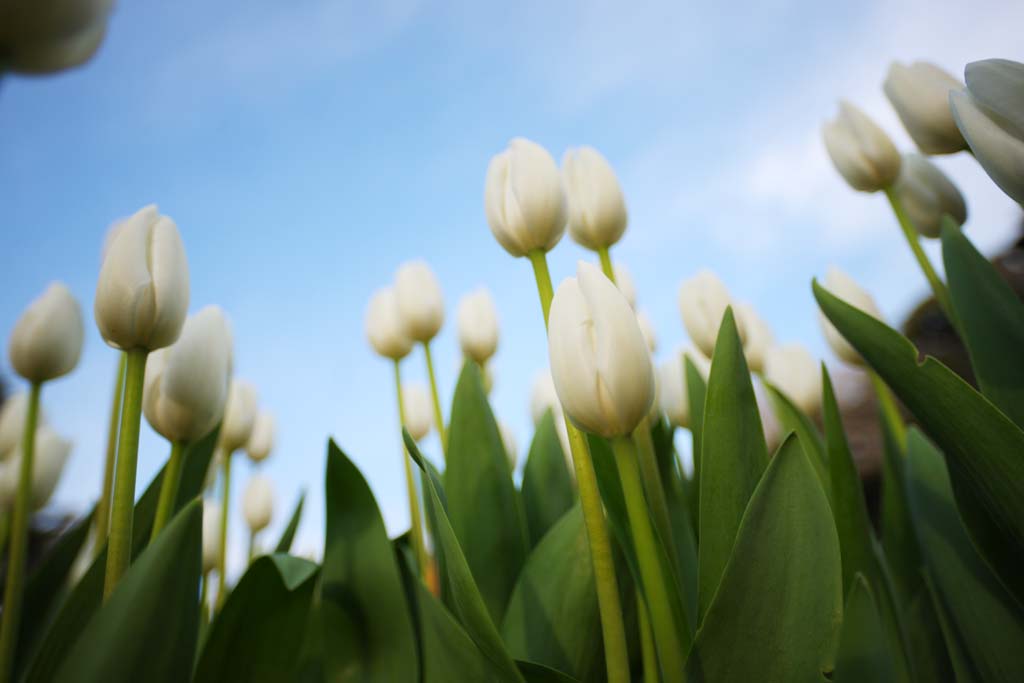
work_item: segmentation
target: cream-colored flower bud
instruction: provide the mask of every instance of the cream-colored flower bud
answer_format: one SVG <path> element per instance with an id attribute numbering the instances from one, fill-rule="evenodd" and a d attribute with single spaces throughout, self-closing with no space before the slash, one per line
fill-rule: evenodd
<path id="1" fill-rule="evenodd" d="M 728 290 L 715 273 L 703 268 L 691 278 L 681 283 L 678 296 L 680 313 L 685 327 L 695 346 L 707 357 L 712 357 L 720 326 L 726 310 L 732 303 Z M 742 318 L 737 316 L 735 320 L 741 340 L 745 340 L 745 331 Z"/>
<path id="2" fill-rule="evenodd" d="M 7 398 L 0 408 L 0 460 L 4 460 L 13 455 L 15 450 L 20 446 L 22 442 L 29 403 L 29 393 L 21 392 Z M 40 406 L 37 422 L 38 427 L 45 424 L 45 419 Z"/>
<path id="3" fill-rule="evenodd" d="M 276 424 L 273 414 L 266 410 L 262 410 L 257 413 L 250 436 L 246 446 L 246 451 L 250 459 L 254 462 L 264 461 L 270 454 L 274 447 L 275 441 Z"/>
<path id="4" fill-rule="evenodd" d="M 661 408 L 672 425 L 689 429 L 691 413 L 685 370 L 685 358 L 689 357 L 700 373 L 706 380 L 710 367 L 710 361 L 693 350 L 681 350 L 670 357 L 659 369 L 659 400 Z"/>
<path id="5" fill-rule="evenodd" d="M 549 356 L 552 375 L 558 396 L 567 415 L 584 430 L 609 438 L 629 435 L 649 412 L 654 396 L 654 381 L 649 351 L 633 310 L 624 296 L 594 265 L 580 261 L 575 278 L 568 278 L 560 284 L 551 304 L 549 319 Z"/>
<path id="6" fill-rule="evenodd" d="M 514 470 L 517 464 L 518 456 L 518 443 L 515 433 L 508 424 L 503 421 L 499 420 L 498 425 L 502 443 L 506 453 L 511 471 Z"/>
<path id="7" fill-rule="evenodd" d="M 378 290 L 371 296 L 365 318 L 365 325 L 367 337 L 375 351 L 383 357 L 399 360 L 405 357 L 412 349 L 413 341 L 406 335 L 398 309 L 397 299 L 394 288 L 386 287 Z"/>
<path id="8" fill-rule="evenodd" d="M 539 423 L 546 411 L 551 408 L 557 419 L 560 417 L 562 409 L 550 371 L 544 369 L 535 375 L 531 391 L 530 408 L 531 417 L 535 426 Z"/>
<path id="9" fill-rule="evenodd" d="M 258 396 L 255 387 L 247 381 L 239 379 L 232 379 L 230 383 L 219 438 L 219 447 L 228 454 L 245 447 L 251 436 L 257 413 Z"/>
<path id="10" fill-rule="evenodd" d="M 827 271 L 823 284 L 824 288 L 836 297 L 868 314 L 877 319 L 882 320 L 882 315 L 873 297 L 852 278 L 837 267 L 833 266 Z M 842 360 L 853 365 L 863 365 L 864 361 L 860 355 L 833 325 L 824 314 L 819 311 L 819 320 L 826 339 L 835 354 Z"/>
<path id="11" fill-rule="evenodd" d="M 563 157 L 562 172 L 568 207 L 568 224 L 570 235 L 578 244 L 595 251 L 612 246 L 622 237 L 627 225 L 627 214 L 625 202 L 616 174 L 606 159 L 594 148 L 586 146 L 568 150 Z"/>
<path id="12" fill-rule="evenodd" d="M 652 322 L 644 311 L 638 311 L 636 314 L 637 321 L 646 343 L 649 350 L 652 354 L 656 352 L 658 344 L 657 335 Z"/>
<path id="13" fill-rule="evenodd" d="M 43 508 L 49 501 L 58 483 L 71 450 L 72 445 L 70 441 L 64 439 L 46 425 L 38 428 L 35 435 L 31 484 L 30 506 L 34 511 Z M 20 445 L 2 466 L 0 474 L 0 504 L 6 507 L 13 506 L 17 493 L 23 453 Z"/>
<path id="14" fill-rule="evenodd" d="M 432 400 L 426 387 L 422 384 L 410 383 L 404 383 L 402 389 L 402 399 L 405 418 L 405 427 L 414 440 L 421 441 L 429 434 L 433 426 Z"/>
<path id="15" fill-rule="evenodd" d="M 740 302 L 734 308 L 737 318 L 742 321 L 741 324 L 744 331 L 744 353 L 748 367 L 754 373 L 763 372 L 765 355 L 774 342 L 774 336 L 770 327 L 759 314 L 753 306 L 744 302 Z"/>
<path id="16" fill-rule="evenodd" d="M 463 296 L 458 305 L 457 317 L 459 341 L 464 355 L 482 365 L 486 363 L 494 354 L 497 348 L 499 339 L 499 323 L 495 304 L 488 290 L 482 287 Z"/>
<path id="17" fill-rule="evenodd" d="M 125 350 L 141 348 L 151 351 L 175 343 L 185 322 L 189 301 L 189 272 L 184 248 L 176 225 L 169 217 L 160 215 L 155 205 L 149 205 L 126 220 L 112 237 L 103 261 L 95 298 L 94 313 L 101 334 L 109 345 Z"/>
<path id="18" fill-rule="evenodd" d="M 964 87 L 962 83 L 937 65 L 922 61 L 917 61 L 907 65 L 895 61 L 891 66 L 883 85 L 884 92 L 897 113 L 907 131 L 922 152 L 929 154 L 948 154 L 966 149 L 967 145 L 954 120 L 949 105 L 949 95 L 951 91 L 959 91 Z"/>
<path id="19" fill-rule="evenodd" d="M 58 282 L 50 285 L 43 294 L 32 302 L 18 320 L 11 334 L 9 345 L 9 358 L 12 366 L 19 375 L 33 383 L 51 380 L 71 372 L 78 363 L 83 343 L 84 328 L 81 310 L 77 301 L 65 285 Z"/>
<path id="20" fill-rule="evenodd" d="M 96 52 L 105 34 L 107 21 L 115 0 L 84 0 L 39 2 L 35 0 L 8 0 L 0 4 L 0 54 L 4 55 L 3 69 L 31 74 L 45 74 L 75 67 L 85 62 Z"/>
<path id="21" fill-rule="evenodd" d="M 822 381 L 819 363 L 806 348 L 798 344 L 772 347 L 767 353 L 765 365 L 765 379 L 784 394 L 805 414 L 813 416 L 819 411 L 822 398 Z"/>
<path id="22" fill-rule="evenodd" d="M 221 509 L 219 503 L 209 499 L 203 499 L 202 535 L 202 570 L 204 574 L 214 570 L 218 566 L 220 557 L 220 525 Z"/>
<path id="23" fill-rule="evenodd" d="M 274 499 L 272 483 L 267 477 L 260 475 L 254 475 L 250 479 L 243 493 L 242 505 L 244 517 L 248 526 L 253 533 L 259 532 L 270 524 L 273 515 Z"/>
<path id="24" fill-rule="evenodd" d="M 823 125 L 823 134 L 825 145 L 834 165 L 850 186 L 858 191 L 873 192 L 889 188 L 898 178 L 901 159 L 898 151 L 886 133 L 860 109 L 845 101 L 840 101 L 838 118 Z"/>
<path id="25" fill-rule="evenodd" d="M 427 263 L 421 260 L 414 260 L 402 264 L 396 274 L 394 288 L 401 327 L 407 337 L 416 342 L 429 342 L 440 330 L 444 321 L 444 302 L 441 287 L 435 275 Z"/>
<path id="26" fill-rule="evenodd" d="M 637 305 L 637 293 L 636 286 L 630 271 L 623 264 L 617 263 L 613 265 L 613 272 L 615 279 L 615 284 L 634 310 Z"/>
<path id="27" fill-rule="evenodd" d="M 491 231 L 501 246 L 513 256 L 522 257 L 536 250 L 547 252 L 555 246 L 564 234 L 567 217 L 566 201 L 559 169 L 550 154 L 541 146 L 524 138 L 514 138 L 504 151 L 493 157 L 488 167 L 485 185 L 485 212 Z"/>
<path id="28" fill-rule="evenodd" d="M 900 174 L 894 189 L 915 229 L 924 237 L 939 238 L 942 216 L 948 214 L 953 218 L 958 226 L 963 224 L 967 217 L 967 207 L 963 197 L 956 186 L 938 167 L 925 157 L 917 154 L 904 155 Z"/>

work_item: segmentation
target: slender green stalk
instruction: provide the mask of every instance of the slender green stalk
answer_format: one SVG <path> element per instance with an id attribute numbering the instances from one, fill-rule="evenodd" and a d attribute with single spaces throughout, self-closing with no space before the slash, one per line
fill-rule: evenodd
<path id="1" fill-rule="evenodd" d="M 10 537 L 11 525 L 11 512 L 6 510 L 0 512 L 0 556 L 2 556 Z"/>
<path id="2" fill-rule="evenodd" d="M 231 470 L 232 452 L 225 450 L 222 454 L 222 492 L 220 530 L 219 544 L 220 544 L 217 570 L 218 574 L 218 588 L 216 598 L 216 607 L 215 612 L 221 608 L 226 598 L 226 566 L 229 511 L 231 480 Z"/>
<path id="3" fill-rule="evenodd" d="M 153 525 L 151 532 L 150 542 L 154 541 L 172 516 L 180 485 L 184 461 L 184 444 L 180 442 L 172 442 L 170 456 L 165 469 Z"/>
<path id="4" fill-rule="evenodd" d="M 867 369 L 868 374 L 876 394 L 882 416 L 901 449 L 905 446 L 906 438 L 906 429 L 894 397 L 891 391 L 882 379 L 873 370 Z"/>
<path id="5" fill-rule="evenodd" d="M 585 437 L 569 420 L 566 415 L 565 420 L 593 568 L 601 622 L 608 679 L 609 683 L 626 683 L 630 680 L 629 665 L 622 611 L 611 548 L 611 543 L 589 448 Z M 554 293 L 544 251 L 533 251 L 529 255 L 536 279 L 546 329 Z"/>
<path id="6" fill-rule="evenodd" d="M 659 683 L 660 678 L 659 673 L 657 656 L 650 625 L 650 621 L 639 588 L 635 589 L 637 609 L 638 623 L 642 654 L 642 667 L 643 683 Z"/>
<path id="7" fill-rule="evenodd" d="M 671 521 L 665 496 L 663 483 L 657 461 L 653 441 L 651 435 L 649 419 L 645 417 L 634 431 L 634 438 L 637 446 L 638 460 L 645 493 L 650 506 L 657 532 L 663 543 L 674 566 L 676 558 L 674 541 L 671 529 Z"/>
<path id="8" fill-rule="evenodd" d="M 137 462 L 142 403 L 144 374 L 148 351 L 144 349 L 134 349 L 126 352 L 127 357 L 123 405 L 118 443 L 116 473 L 114 484 L 104 590 L 104 600 L 108 599 L 130 564 Z"/>
<path id="9" fill-rule="evenodd" d="M 114 479 L 118 439 L 118 430 L 121 416 L 127 360 L 126 354 L 121 352 L 117 368 L 109 419 L 103 482 L 101 493 L 96 509 L 93 551 L 98 554 L 102 549 L 109 533 L 111 497 Z"/>
<path id="10" fill-rule="evenodd" d="M 210 576 L 209 572 L 204 572 L 202 578 L 199 600 L 200 612 L 200 619 L 203 624 L 208 624 L 210 617 L 208 601 L 209 600 L 208 589 Z"/>
<path id="11" fill-rule="evenodd" d="M 441 444 L 443 453 L 446 457 L 447 449 L 447 437 L 444 420 L 436 379 L 430 346 L 428 341 L 423 344 L 430 384 L 434 414 L 434 418 Z"/>
<path id="12" fill-rule="evenodd" d="M 34 467 L 35 441 L 39 410 L 41 383 L 32 383 L 22 440 L 22 454 L 10 536 L 10 547 L 0 630 L 0 681 L 6 683 L 11 679 L 20 622 L 21 610 L 24 596 L 23 589 L 28 540 L 28 527 L 31 510 L 32 476 Z"/>
<path id="13" fill-rule="evenodd" d="M 646 505 L 634 441 L 628 437 L 618 437 L 612 440 L 612 446 L 626 504 L 629 521 L 637 557 L 645 601 L 649 614 L 655 642 L 665 682 L 682 682 L 684 673 L 684 652 L 669 600 L 668 584 L 669 578 L 664 573 L 657 549 L 654 528 Z"/>
<path id="14" fill-rule="evenodd" d="M 247 565 L 251 565 L 252 562 L 256 554 L 256 531 L 250 530 L 248 546 L 247 561 Z"/>
<path id="15" fill-rule="evenodd" d="M 605 275 L 612 283 L 616 283 L 616 280 L 612 263 L 610 256 L 610 252 L 608 247 L 600 247 L 597 252 L 599 257 L 602 270 Z"/>
<path id="16" fill-rule="evenodd" d="M 423 532 L 423 528 L 416 485 L 412 468 L 411 458 L 403 442 L 402 451 L 402 457 L 404 466 L 410 514 L 411 533 L 413 540 L 413 547 L 419 568 L 421 579 L 426 576 L 428 560 Z M 397 358 L 394 362 L 396 391 L 401 429 L 405 424 L 405 417 L 400 368 L 400 362 Z"/>

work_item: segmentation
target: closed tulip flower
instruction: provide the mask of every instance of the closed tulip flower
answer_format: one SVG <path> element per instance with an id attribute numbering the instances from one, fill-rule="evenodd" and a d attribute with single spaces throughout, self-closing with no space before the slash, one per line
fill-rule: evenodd
<path id="1" fill-rule="evenodd" d="M 242 504 L 244 517 L 248 526 L 253 533 L 260 531 L 269 525 L 272 519 L 274 500 L 272 484 L 269 479 L 263 476 L 257 475 L 250 479 L 243 494 Z"/>
<path id="2" fill-rule="evenodd" d="M 142 209 L 125 221 L 112 238 L 103 261 L 96 293 L 94 313 L 101 334 L 109 345 L 125 350 L 140 349 L 153 350 L 168 346 L 178 339 L 185 321 L 189 302 L 189 274 L 185 252 L 176 225 L 169 217 L 160 215 L 155 204 Z"/>
<path id="3" fill-rule="evenodd" d="M 495 304 L 488 290 L 481 288 L 464 296 L 459 302 L 457 315 L 459 340 L 464 355 L 482 365 L 486 363 L 494 354 L 497 348 L 499 336 L 498 319 Z"/>
<path id="4" fill-rule="evenodd" d="M 629 303 L 631 307 L 636 308 L 637 302 L 637 292 L 635 284 L 630 271 L 623 265 L 616 263 L 613 267 L 613 273 L 615 277 L 615 284 Z"/>
<path id="5" fill-rule="evenodd" d="M 821 406 L 822 386 L 821 371 L 818 361 L 802 346 L 798 344 L 772 347 L 767 353 L 765 365 L 765 379 L 784 394 L 801 410 L 808 415 L 815 415 Z"/>
<path id="6" fill-rule="evenodd" d="M 244 380 L 232 379 L 230 383 L 219 438 L 221 448 L 229 454 L 244 447 L 250 439 L 256 417 L 258 399 L 256 389 L 249 383 Z"/>
<path id="7" fill-rule="evenodd" d="M 838 118 L 825 124 L 823 131 L 825 145 L 834 165 L 850 186 L 859 191 L 873 192 L 889 188 L 898 178 L 901 158 L 898 151 L 890 139 L 880 127 L 858 108 L 847 102 L 841 101 Z"/>
<path id="8" fill-rule="evenodd" d="M 220 525 L 221 509 L 219 504 L 213 500 L 203 499 L 202 537 L 202 570 L 204 574 L 216 568 L 219 564 L 220 552 Z"/>
<path id="9" fill-rule="evenodd" d="M 498 425 L 501 438 L 509 463 L 510 469 L 514 470 L 516 466 L 518 457 L 518 444 L 515 433 L 507 423 L 499 420 Z"/>
<path id="10" fill-rule="evenodd" d="M 105 35 L 107 21 L 115 0 L 65 0 L 44 2 L 37 0 L 9 0 L 0 4 L 0 54 L 4 54 L 4 62 L 0 68 L 30 74 L 46 74 L 78 66 L 93 56 Z"/>
<path id="11" fill-rule="evenodd" d="M 963 197 L 958 189 L 940 169 L 925 157 L 917 154 L 909 154 L 904 156 L 900 174 L 894 189 L 914 227 L 923 237 L 936 238 L 940 235 L 941 217 L 946 214 L 950 215 L 958 225 L 962 225 L 967 219 L 967 208 Z"/>
<path id="12" fill-rule="evenodd" d="M 895 61 L 891 66 L 883 86 L 884 91 L 910 136 L 921 151 L 927 154 L 950 154 L 966 149 L 967 145 L 954 120 L 949 105 L 949 93 L 963 89 L 963 84 L 943 69 L 929 62 L 918 61 L 907 65 Z"/>
<path id="13" fill-rule="evenodd" d="M 689 428 L 691 412 L 685 373 L 684 359 L 688 357 L 706 380 L 710 367 L 710 361 L 702 356 L 697 352 L 690 350 L 684 350 L 672 355 L 659 369 L 659 401 L 661 409 L 665 414 L 671 424 L 678 427 Z"/>
<path id="14" fill-rule="evenodd" d="M 29 406 L 29 395 L 25 391 L 8 397 L 0 408 L 0 460 L 7 459 L 21 445 Z M 37 424 L 41 425 L 46 422 L 41 410 L 37 418 Z"/>
<path id="15" fill-rule="evenodd" d="M 273 449 L 275 440 L 275 422 L 273 414 L 264 410 L 258 413 L 255 419 L 250 437 L 246 446 L 246 451 L 250 459 L 254 462 L 260 462 L 266 459 Z"/>
<path id="16" fill-rule="evenodd" d="M 679 294 L 679 308 L 684 325 L 692 341 L 702 353 L 708 357 L 712 357 L 720 325 L 726 310 L 731 304 L 731 299 L 728 291 L 720 279 L 711 271 L 704 269 L 680 285 Z M 741 340 L 746 337 L 742 318 L 737 316 L 736 321 Z"/>
<path id="17" fill-rule="evenodd" d="M 71 372 L 78 363 L 83 343 L 84 329 L 81 311 L 78 302 L 63 283 L 52 283 L 43 294 L 31 303 L 18 320 L 11 334 L 9 345 L 9 356 L 12 367 L 19 375 L 33 383 L 37 383 L 53 379 Z"/>
<path id="18" fill-rule="evenodd" d="M 485 212 L 492 233 L 505 250 L 515 257 L 525 256 L 533 251 L 549 252 L 564 235 L 567 217 L 566 201 L 559 169 L 550 154 L 541 146 L 524 138 L 514 138 L 504 151 L 492 158 L 488 167 L 485 185 Z"/>
<path id="19" fill-rule="evenodd" d="M 31 479 L 30 506 L 34 511 L 46 506 L 56 488 L 73 445 L 48 427 L 44 426 L 36 430 L 32 462 L 33 470 Z M 13 506 L 17 492 L 22 460 L 22 451 L 20 446 L 3 465 L 2 477 L 0 475 L 0 502 L 7 507 Z"/>
<path id="20" fill-rule="evenodd" d="M 436 277 L 427 263 L 420 259 L 402 264 L 396 274 L 394 287 L 400 322 L 406 336 L 417 342 L 428 342 L 439 332 L 444 320 L 444 304 L 442 291 Z"/>
<path id="21" fill-rule="evenodd" d="M 765 356 L 769 347 L 773 346 L 774 338 L 771 328 L 751 305 L 746 303 L 738 303 L 735 308 L 736 316 L 742 320 L 742 326 L 745 332 L 744 347 L 744 353 L 748 367 L 753 372 L 758 373 L 763 371 Z"/>
<path id="22" fill-rule="evenodd" d="M 627 226 L 627 213 L 624 198 L 616 175 L 608 161 L 594 148 L 586 146 L 568 150 L 563 157 L 563 178 L 568 206 L 568 225 L 570 234 L 574 241 L 588 249 L 596 251 L 613 246 L 622 236 Z"/>
<path id="23" fill-rule="evenodd" d="M 413 341 L 406 335 L 399 312 L 395 288 L 387 287 L 378 290 L 372 295 L 366 312 L 365 323 L 367 337 L 375 351 L 383 357 L 399 360 L 405 357 L 412 349 Z"/>
<path id="24" fill-rule="evenodd" d="M 430 433 L 432 426 L 432 412 L 431 399 L 427 389 L 423 385 L 406 383 L 402 388 L 402 398 L 405 417 L 405 427 L 414 440 L 420 441 Z"/>
<path id="25" fill-rule="evenodd" d="M 844 272 L 833 266 L 828 270 L 824 282 L 824 286 L 831 294 L 877 319 L 882 319 L 881 313 L 871 295 L 858 285 L 856 281 Z M 863 365 L 864 361 L 860 355 L 832 324 L 824 314 L 819 311 L 819 319 L 822 329 L 827 341 L 833 350 L 840 359 L 852 365 Z"/>
<path id="26" fill-rule="evenodd" d="M 649 412 L 654 396 L 654 381 L 649 352 L 634 312 L 621 292 L 592 264 L 579 262 L 576 278 L 567 278 L 559 285 L 551 305 L 549 323 L 549 352 L 551 372 L 559 399 L 567 415 L 583 429 L 607 438 L 629 435 Z"/>
<path id="27" fill-rule="evenodd" d="M 657 350 L 657 336 L 653 324 L 644 311 L 638 311 L 636 314 L 637 322 L 650 352 L 653 353 Z"/>

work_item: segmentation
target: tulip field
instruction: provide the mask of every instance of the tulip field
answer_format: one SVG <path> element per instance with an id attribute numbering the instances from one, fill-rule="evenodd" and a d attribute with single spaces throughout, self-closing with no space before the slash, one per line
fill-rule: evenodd
<path id="1" fill-rule="evenodd" d="M 277 425 L 250 383 L 235 376 L 233 331 L 228 313 L 216 304 L 191 311 L 189 254 L 174 220 L 152 204 L 114 222 L 103 246 L 94 301 L 83 304 L 59 281 L 26 306 L 6 347 L 22 389 L 0 406 L 0 483 L 4 588 L 0 622 L 0 683 L 299 681 L 625 683 L 1024 681 L 1024 302 L 963 231 L 967 201 L 928 155 L 969 153 L 1002 192 L 1024 204 L 1024 64 L 994 58 L 966 65 L 964 81 L 929 63 L 893 64 L 883 90 L 919 150 L 903 155 L 880 125 L 846 100 L 822 130 L 822 145 L 851 191 L 882 194 L 944 317 L 965 346 L 974 376 L 968 380 L 918 349 L 885 319 L 870 292 L 840 269 L 808 277 L 824 338 L 842 363 L 870 380 L 883 440 L 880 507 L 868 503 L 830 370 L 801 345 L 779 345 L 766 321 L 708 268 L 676 273 L 679 313 L 691 344 L 656 368 L 652 359 L 657 340 L 614 249 L 629 227 L 627 200 L 609 161 L 593 147 L 570 149 L 559 164 L 545 147 L 516 137 L 483 168 L 482 215 L 493 233 L 496 258 L 517 258 L 525 287 L 536 291 L 535 335 L 547 340 L 546 372 L 537 379 L 530 402 L 535 429 L 523 463 L 512 431 L 492 411 L 490 362 L 498 346 L 498 311 L 486 286 L 464 295 L 455 317 L 463 362 L 455 387 L 439 386 L 434 357 L 445 314 L 440 280 L 425 260 L 406 261 L 368 299 L 365 338 L 384 364 L 397 408 L 395 468 L 401 470 L 410 528 L 389 537 L 375 492 L 350 455 L 326 437 L 320 479 L 326 501 L 324 537 L 314 560 L 291 548 L 304 511 L 301 499 L 279 538 L 266 538 L 274 506 L 273 481 L 259 471 L 245 482 L 240 501 L 231 499 L 232 463 L 247 456 L 257 467 L 274 455 Z M 120 360 L 110 388 L 105 467 L 93 506 L 35 556 L 28 550 L 33 517 L 52 497 L 72 445 L 47 422 L 47 389 L 76 369 L 90 323 Z M 166 460 L 151 482 L 137 476 L 143 419 L 166 441 Z M 552 279 L 547 258 L 566 235 L 594 255 L 559 283 Z M 39 63 L 28 50 L 15 63 L 25 69 L 59 69 L 87 55 L 60 50 Z M 247 563 L 237 578 L 226 570 L 229 542 L 248 546 Z M 426 386 L 405 381 L 413 350 L 423 351 Z M 682 431 L 692 443 L 692 465 L 684 466 L 674 438 Z M 244 517 L 250 538 L 229 540 L 231 515 Z M 942 269 L 925 252 L 923 240 L 940 241 Z M 439 452 L 423 455 L 429 434 L 436 434 Z"/>

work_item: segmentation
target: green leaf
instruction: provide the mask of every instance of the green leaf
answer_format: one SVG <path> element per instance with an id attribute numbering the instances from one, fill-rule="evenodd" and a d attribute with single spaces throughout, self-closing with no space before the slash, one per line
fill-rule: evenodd
<path id="1" fill-rule="evenodd" d="M 530 547 L 534 547 L 547 532 L 573 505 L 575 498 L 574 486 L 558 436 L 552 412 L 548 409 L 538 424 L 523 471 L 521 494 L 529 535 Z"/>
<path id="2" fill-rule="evenodd" d="M 300 496 L 288 523 L 280 538 L 275 550 L 276 553 L 288 553 L 290 550 L 301 519 L 305 497 L 305 492 L 303 491 Z"/>
<path id="3" fill-rule="evenodd" d="M 746 509 L 720 585 L 704 617 L 687 662 L 688 682 L 757 681 L 769 682 L 820 681 L 822 673 L 831 671 L 831 661 L 842 613 L 841 562 L 839 544 L 827 498 L 797 438 L 791 434 L 768 465 Z"/>
<path id="4" fill-rule="evenodd" d="M 321 608 L 324 621 L 325 665 L 329 681 L 344 676 L 383 681 L 414 680 L 418 677 L 418 664 L 413 626 L 394 553 L 373 494 L 357 468 L 331 439 L 328 444 L 326 476 L 326 538 L 322 569 Z"/>
<path id="5" fill-rule="evenodd" d="M 564 673 L 537 663 L 528 661 L 517 661 L 516 663 L 520 671 L 527 683 L 578 683 L 577 679 Z"/>
<path id="6" fill-rule="evenodd" d="M 699 532 L 699 476 L 700 456 L 702 452 L 702 438 L 706 392 L 706 382 L 689 356 L 684 354 L 685 379 L 690 412 L 690 428 L 692 444 L 691 448 L 693 467 L 693 472 L 688 499 L 695 537 Z"/>
<path id="7" fill-rule="evenodd" d="M 833 680 L 837 683 L 861 683 L 865 681 L 881 683 L 898 681 L 897 667 L 885 638 L 876 602 L 866 579 L 861 574 L 857 574 L 848 595 L 841 628 L 840 641 Z"/>
<path id="8" fill-rule="evenodd" d="M 908 636 L 908 648 L 915 676 L 914 680 L 932 683 L 954 683 L 956 679 L 948 654 L 938 616 L 935 612 L 931 596 L 927 587 L 922 581 L 920 590 L 909 603 L 904 613 L 904 619 Z"/>
<path id="9" fill-rule="evenodd" d="M 94 615 L 62 660 L 53 680 L 81 683 L 134 683 L 138 681 L 175 683 L 189 679 L 194 659 L 199 619 L 198 591 L 201 568 L 202 506 L 196 500 L 178 513 L 150 547 L 146 549 L 130 567 L 104 605 Z"/>
<path id="10" fill-rule="evenodd" d="M 971 243 L 949 218 L 944 217 L 942 231 L 943 256 L 952 301 L 976 377 L 983 393 L 1020 427 L 1024 426 L 1024 304 L 995 268 Z"/>
<path id="11" fill-rule="evenodd" d="M 716 343 L 705 400 L 700 471 L 700 485 L 698 597 L 699 614 L 703 615 L 712 601 L 729 558 L 747 504 L 768 462 L 768 454 L 755 395 L 732 311 L 728 309 L 723 319 Z"/>
<path id="12" fill-rule="evenodd" d="M 764 382 L 764 386 L 768 393 L 775 414 L 782 428 L 782 433 L 795 432 L 806 451 L 810 462 L 819 478 L 826 493 L 831 497 L 831 486 L 828 478 L 829 474 L 828 452 L 821 434 L 808 416 L 804 413 L 782 392 L 768 382 Z"/>
<path id="13" fill-rule="evenodd" d="M 423 658 L 424 683 L 448 683 L 459 680 L 484 681 L 500 678 L 501 674 L 483 654 L 458 622 L 432 594 L 418 581 L 416 585 L 418 600 L 420 627 L 424 643 Z"/>
<path id="14" fill-rule="evenodd" d="M 872 317 L 838 299 L 814 282 L 814 291 L 821 309 L 840 332 L 878 373 L 899 397 L 941 449 L 947 463 L 958 507 L 973 541 L 1002 580 L 1020 600 L 1024 600 L 1024 531 L 1024 433 L 991 403 L 953 372 L 931 357 L 919 365 L 917 349 L 898 333 Z"/>
<path id="15" fill-rule="evenodd" d="M 924 590 L 921 573 L 922 561 L 906 498 L 905 471 L 905 456 L 896 436 L 885 419 L 880 416 L 880 427 L 883 438 L 881 521 L 882 546 L 895 586 L 895 593 L 903 609 L 907 608 L 911 600 Z"/>
<path id="16" fill-rule="evenodd" d="M 258 557 L 237 584 L 212 625 L 196 667 L 194 682 L 227 683 L 233 681 L 249 683 L 293 680 L 295 673 L 319 566 L 311 562 L 282 554 Z"/>
<path id="17" fill-rule="evenodd" d="M 925 569 L 923 582 L 927 587 L 937 621 L 943 636 L 954 673 L 954 680 L 958 683 L 972 683 L 983 681 L 971 662 L 964 643 L 952 619 L 948 607 L 937 592 L 935 585 L 927 571 Z"/>

